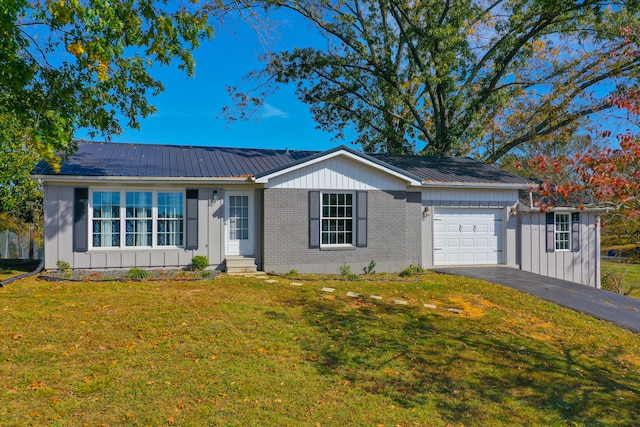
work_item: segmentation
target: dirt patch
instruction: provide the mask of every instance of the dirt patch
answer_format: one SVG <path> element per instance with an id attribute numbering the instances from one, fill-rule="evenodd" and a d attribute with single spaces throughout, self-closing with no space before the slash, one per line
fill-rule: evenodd
<path id="1" fill-rule="evenodd" d="M 455 307 L 463 310 L 463 312 L 459 314 L 460 317 L 471 318 L 480 318 L 484 316 L 485 312 L 478 304 L 474 304 L 467 301 L 459 297 L 450 297 L 449 300 Z"/>
<path id="2" fill-rule="evenodd" d="M 220 272 L 208 270 L 202 271 L 194 271 L 182 269 L 148 269 L 150 276 L 145 279 L 132 279 L 127 276 L 128 269 L 119 269 L 117 270 L 73 270 L 68 272 L 64 272 L 56 270 L 52 271 L 47 271 L 38 276 L 42 279 L 52 281 L 76 281 L 81 282 L 104 281 L 149 280 L 147 281 L 170 280 L 202 280 L 215 278 Z"/>

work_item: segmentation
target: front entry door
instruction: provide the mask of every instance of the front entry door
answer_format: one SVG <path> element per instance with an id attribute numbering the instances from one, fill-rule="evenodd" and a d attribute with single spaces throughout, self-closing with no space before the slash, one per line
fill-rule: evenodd
<path id="1" fill-rule="evenodd" d="M 254 255 L 253 242 L 253 193 L 248 191 L 239 191 L 235 192 L 225 192 L 225 215 L 226 255 L 238 255 L 245 256 Z"/>

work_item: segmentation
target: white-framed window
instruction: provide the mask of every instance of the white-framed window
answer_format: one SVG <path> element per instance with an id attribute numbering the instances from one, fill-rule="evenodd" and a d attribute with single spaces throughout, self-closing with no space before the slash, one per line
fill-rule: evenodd
<path id="1" fill-rule="evenodd" d="M 354 232 L 353 228 L 354 222 L 354 195 L 350 192 L 328 192 L 321 194 L 321 246 L 352 246 L 354 243 Z"/>
<path id="2" fill-rule="evenodd" d="M 555 249 L 558 251 L 570 251 L 570 237 L 571 233 L 570 224 L 570 213 L 555 213 Z"/>
<path id="3" fill-rule="evenodd" d="M 184 238 L 184 191 L 151 191 L 147 190 L 135 191 L 93 190 L 90 195 L 91 243 L 91 248 L 178 247 L 183 246 Z"/>
<path id="4" fill-rule="evenodd" d="M 121 243 L 120 236 L 121 223 L 120 222 L 120 212 L 121 208 L 120 197 L 120 192 L 108 191 L 94 191 L 91 200 L 92 209 L 91 234 L 93 247 L 119 247 Z"/>
<path id="5" fill-rule="evenodd" d="M 174 192 L 158 192 L 157 231 L 157 246 L 182 246 L 184 235 L 184 211 L 183 194 Z"/>
<path id="6" fill-rule="evenodd" d="M 130 247 L 151 247 L 153 233 L 152 192 L 147 191 L 143 192 L 125 192 L 126 202 L 125 212 L 126 216 L 125 223 L 125 246 Z"/>

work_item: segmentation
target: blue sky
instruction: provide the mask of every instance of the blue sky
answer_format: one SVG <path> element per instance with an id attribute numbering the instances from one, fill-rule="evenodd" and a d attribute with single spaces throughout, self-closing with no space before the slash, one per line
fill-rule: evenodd
<path id="1" fill-rule="evenodd" d="M 246 24 L 230 22 L 223 27 L 217 28 L 215 37 L 205 43 L 194 53 L 196 61 L 196 76 L 189 78 L 175 66 L 153 68 L 153 75 L 165 84 L 165 92 L 151 99 L 151 103 L 157 107 L 157 113 L 141 121 L 141 131 L 125 128 L 124 134 L 112 136 L 112 141 L 143 143 L 264 148 L 283 149 L 325 150 L 342 143 L 349 145 L 349 141 L 331 141 L 332 135 L 316 129 L 308 107 L 296 99 L 293 87 L 284 87 L 266 99 L 264 108 L 255 120 L 227 122 L 219 115 L 224 105 L 232 105 L 224 86 L 238 84 L 246 73 L 259 67 L 257 57 L 263 51 L 256 35 Z M 295 40 L 302 46 L 314 41 L 314 34 L 311 29 L 285 22 L 281 30 L 282 37 L 274 46 L 278 51 L 292 46 L 285 43 Z M 88 135 L 80 133 L 75 137 L 91 139 Z"/>

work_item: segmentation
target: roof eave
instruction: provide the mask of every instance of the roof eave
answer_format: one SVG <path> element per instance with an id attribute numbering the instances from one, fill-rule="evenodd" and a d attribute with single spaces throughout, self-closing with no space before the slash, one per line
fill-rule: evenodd
<path id="1" fill-rule="evenodd" d="M 576 206 L 555 206 L 553 207 L 549 207 L 546 211 L 553 212 L 577 212 L 575 211 L 584 212 L 607 212 L 613 209 L 612 208 L 606 207 L 590 206 L 586 206 L 579 208 Z M 540 207 L 532 207 L 520 204 L 518 209 L 523 212 L 526 213 L 536 212 L 540 213 Z"/>
<path id="2" fill-rule="evenodd" d="M 421 183 L 423 188 L 462 188 L 485 189 L 509 189 L 514 190 L 527 189 L 531 188 L 531 184 L 500 183 L 467 182 L 439 182 L 430 181 Z"/>
<path id="3" fill-rule="evenodd" d="M 254 183 L 254 177 L 151 177 L 129 176 L 82 176 L 60 175 L 31 175 L 32 179 L 44 182 L 63 183 L 82 183 L 86 184 L 105 183 L 110 183 L 133 182 L 141 184 L 156 184 L 160 183 L 181 184 L 201 184 L 205 183 L 210 184 L 229 184 Z"/>
<path id="4" fill-rule="evenodd" d="M 340 146 L 333 149 L 322 152 L 308 158 L 302 159 L 296 163 L 257 175 L 255 183 L 267 184 L 270 179 L 277 176 L 292 172 L 318 162 L 338 156 L 342 155 L 361 163 L 405 181 L 410 186 L 420 187 L 422 184 L 419 177 L 406 173 L 395 167 L 345 146 Z"/>

